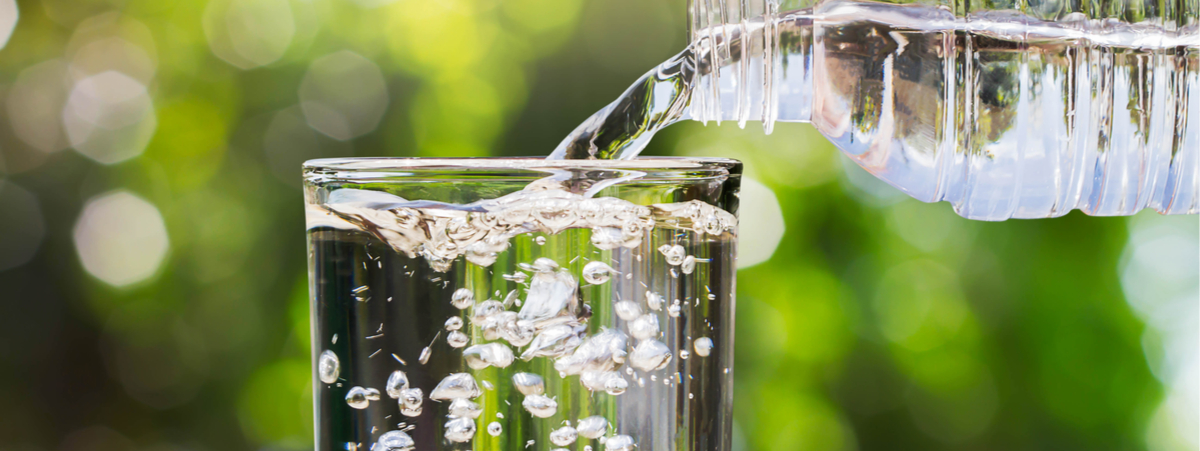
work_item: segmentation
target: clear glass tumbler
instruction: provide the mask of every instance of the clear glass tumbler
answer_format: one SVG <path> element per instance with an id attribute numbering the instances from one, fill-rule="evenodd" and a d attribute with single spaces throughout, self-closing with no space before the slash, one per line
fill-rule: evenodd
<path id="1" fill-rule="evenodd" d="M 722 159 L 648 158 L 626 161 L 550 161 L 532 158 L 445 159 L 382 158 L 315 160 L 304 165 L 310 274 L 316 450 L 578 450 L 729 450 L 731 439 L 734 285 L 740 162 Z"/>

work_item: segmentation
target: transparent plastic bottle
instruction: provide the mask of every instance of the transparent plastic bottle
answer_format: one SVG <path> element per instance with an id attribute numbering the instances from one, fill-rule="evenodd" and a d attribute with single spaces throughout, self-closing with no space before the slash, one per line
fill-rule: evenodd
<path id="1" fill-rule="evenodd" d="M 1128 215 L 1149 207 L 1166 214 L 1193 214 L 1200 211 L 1200 15 L 1200 1 L 1075 0 L 871 2 L 863 1 L 692 0 L 689 6 L 691 45 L 681 54 L 657 68 L 569 136 L 553 156 L 571 158 L 632 158 L 656 130 L 679 120 L 761 122 L 768 134 L 778 122 L 809 122 L 863 168 L 915 198 L 926 202 L 949 201 L 963 217 L 985 220 L 1056 217 L 1078 208 L 1090 215 Z"/>

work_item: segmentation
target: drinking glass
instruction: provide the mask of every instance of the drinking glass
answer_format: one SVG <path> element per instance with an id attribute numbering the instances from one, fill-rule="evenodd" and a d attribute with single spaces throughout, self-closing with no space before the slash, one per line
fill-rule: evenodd
<path id="1" fill-rule="evenodd" d="M 729 450 L 731 441 L 735 267 L 740 162 L 725 159 L 647 158 L 624 161 L 549 161 L 538 158 L 358 158 L 311 160 L 304 165 L 312 334 L 316 450 L 337 450 L 611 450 L 616 451 Z"/>

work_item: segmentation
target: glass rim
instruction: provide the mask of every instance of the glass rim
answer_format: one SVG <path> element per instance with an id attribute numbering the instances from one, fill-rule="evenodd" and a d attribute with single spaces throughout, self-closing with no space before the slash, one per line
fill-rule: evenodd
<path id="1" fill-rule="evenodd" d="M 370 157 L 324 158 L 308 160 L 303 163 L 303 169 L 320 169 L 350 171 L 376 171 L 422 169 L 476 169 L 480 170 L 495 169 L 530 169 L 547 168 L 560 169 L 567 168 L 590 169 L 657 169 L 661 170 L 684 169 L 695 169 L 711 166 L 735 165 L 742 163 L 737 160 L 717 157 L 669 156 L 649 156 L 626 160 L 584 159 L 549 160 L 544 157 L 532 156 L 520 157 Z"/>
<path id="2" fill-rule="evenodd" d="M 741 175 L 741 162 L 733 159 L 714 157 L 643 157 L 627 160 L 549 160 L 539 157 L 365 157 L 316 159 L 305 161 L 302 166 L 305 179 L 310 182 L 349 181 L 362 181 L 400 178 L 404 179 L 419 178 L 423 176 L 453 176 L 457 174 L 474 177 L 487 175 L 518 178 L 539 177 L 562 171 L 620 171 L 641 172 L 642 180 L 679 180 L 728 176 L 737 177 Z"/>

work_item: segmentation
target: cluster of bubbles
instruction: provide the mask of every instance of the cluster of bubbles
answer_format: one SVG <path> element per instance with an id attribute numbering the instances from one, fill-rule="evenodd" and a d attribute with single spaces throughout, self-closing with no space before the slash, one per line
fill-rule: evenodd
<path id="1" fill-rule="evenodd" d="M 519 265 L 531 274 L 507 275 L 506 279 L 530 282 L 518 311 L 508 310 L 518 304 L 510 292 L 508 303 L 490 299 L 477 302 L 472 290 L 463 287 L 451 293 L 451 306 L 465 312 L 467 321 L 481 331 L 486 343 L 476 343 L 463 350 L 463 361 L 474 370 L 509 367 L 518 357 L 527 361 L 539 357 L 553 358 L 555 370 L 562 376 L 579 376 L 580 385 L 591 391 L 617 396 L 626 392 L 629 383 L 617 369 L 623 365 L 646 373 L 664 369 L 673 358 L 671 349 L 658 339 L 661 333 L 656 312 L 664 308 L 663 297 L 649 290 L 645 294 L 646 311 L 639 302 L 619 300 L 613 305 L 617 316 L 626 321 L 627 329 L 603 328 L 591 337 L 586 334 L 589 309 L 580 302 L 577 278 L 551 259 L 539 258 L 532 263 Z M 450 403 L 444 430 L 445 440 L 455 443 L 469 442 L 476 433 L 476 420 L 484 410 L 473 400 L 484 393 L 470 373 L 454 373 L 444 377 L 429 394 L 429 400 Z M 591 416 L 554 430 L 548 438 L 557 447 L 567 447 L 580 437 L 603 440 L 607 451 L 630 450 L 634 447 L 633 439 L 625 435 L 604 436 L 609 427 L 605 417 Z M 533 373 L 521 372 L 513 375 L 512 384 L 524 397 L 521 405 L 531 416 L 548 419 L 557 413 L 558 405 L 554 398 L 547 396 L 544 377 Z M 410 387 L 407 375 L 398 369 L 387 380 L 385 393 L 400 404 L 402 414 L 412 417 L 421 415 L 424 396 L 420 388 Z M 318 358 L 318 378 L 326 385 L 339 381 L 340 364 L 335 353 L 326 349 Z M 350 407 L 362 410 L 382 398 L 378 389 L 356 386 L 348 390 L 345 400 Z M 375 450 L 411 450 L 414 441 L 403 431 L 391 431 L 378 437 Z M 460 331 L 468 322 L 455 315 L 446 321 L 447 343 L 456 349 L 469 345 L 469 337 Z M 582 277 L 590 284 L 605 284 L 615 272 L 608 264 L 591 262 L 584 267 Z M 711 339 L 702 336 L 692 343 L 697 356 L 707 357 L 713 346 Z M 688 256 L 676 256 L 683 247 L 669 246 L 663 253 L 676 265 L 683 263 Z M 504 429 L 499 422 L 491 422 L 486 429 L 488 435 L 499 436 Z M 513 348 L 526 347 L 517 357 Z M 681 358 L 686 358 L 688 351 L 681 351 Z"/>
<path id="2" fill-rule="evenodd" d="M 488 266 L 495 262 L 498 253 L 506 250 L 511 239 L 520 234 L 535 232 L 554 234 L 569 228 L 591 228 L 591 243 L 599 249 L 634 248 L 640 245 L 646 232 L 660 224 L 710 235 L 736 233 L 737 219 L 733 214 L 699 201 L 644 206 L 614 198 L 593 198 L 533 182 L 524 190 L 496 198 L 465 205 L 433 204 L 429 202 L 410 202 L 398 196 L 377 191 L 344 188 L 329 192 L 322 208 L 309 209 L 309 227 L 320 225 L 363 230 L 375 235 L 394 249 L 412 258 L 424 257 L 436 271 L 446 272 L 459 255 L 476 265 Z M 597 268 L 587 279 L 590 284 L 592 275 L 601 280 L 612 274 L 613 270 Z M 694 261 L 686 268 L 694 268 Z"/>
<path id="3" fill-rule="evenodd" d="M 518 359 L 549 358 L 560 377 L 577 376 L 582 388 L 619 397 L 630 385 L 619 369 L 632 376 L 634 370 L 649 373 L 666 368 L 674 358 L 671 348 L 661 341 L 660 311 L 671 317 L 680 316 L 680 300 L 668 305 L 660 294 L 647 290 L 643 301 L 616 299 L 612 308 L 625 327 L 603 328 L 591 336 L 587 334 L 591 308 L 580 299 L 580 283 L 603 285 L 620 273 L 606 263 L 594 260 L 585 264 L 579 278 L 550 258 L 539 258 L 502 278 L 526 287 L 523 300 L 516 289 L 501 298 L 478 300 L 472 288 L 459 288 L 451 294 L 449 304 L 463 313 L 445 320 L 446 344 L 461 349 L 463 362 L 473 370 L 509 367 Z M 436 270 L 445 272 L 459 256 L 482 267 L 492 264 L 516 234 L 537 232 L 553 234 L 568 228 L 591 228 L 593 245 L 600 249 L 640 246 L 645 233 L 659 223 L 704 234 L 736 233 L 736 218 L 723 210 L 698 202 L 644 206 L 613 198 L 590 198 L 535 183 L 516 193 L 463 206 L 410 201 L 384 192 L 341 188 L 328 194 L 323 209 L 309 211 L 310 228 L 316 224 L 349 227 L 369 231 L 409 258 L 423 257 Z M 473 400 L 484 393 L 470 373 L 452 373 L 443 378 L 429 394 L 429 400 L 450 403 L 443 434 L 448 443 L 464 443 L 473 439 L 482 408 Z M 600 440 L 608 451 L 631 451 L 636 443 L 627 435 L 604 436 L 610 427 L 605 417 L 591 416 L 551 431 L 549 441 L 557 447 L 568 447 L 581 437 Z M 520 372 L 512 375 L 512 385 L 523 397 L 521 407 L 535 418 L 550 418 L 558 412 L 558 402 L 546 393 L 546 382 L 539 374 Z M 404 416 L 419 416 L 424 398 L 420 389 L 410 387 L 404 371 L 395 371 L 387 381 L 386 394 L 399 402 Z M 668 244 L 657 248 L 675 273 L 692 274 L 699 260 L 679 244 Z M 375 451 L 411 450 L 413 441 L 404 431 L 391 431 L 378 438 Z M 350 389 L 345 400 L 352 408 L 363 409 L 381 398 L 378 390 L 356 386 Z M 330 350 L 319 357 L 318 375 L 328 385 L 338 381 L 338 360 Z M 713 347 L 713 340 L 702 336 L 691 343 L 696 356 L 708 357 Z M 484 430 L 493 437 L 503 434 L 503 424 L 493 421 Z M 471 343 L 471 337 L 462 330 L 469 325 L 481 335 L 482 342 Z M 422 350 L 421 363 L 428 362 L 429 347 Z M 687 359 L 690 351 L 683 349 L 678 357 Z"/>

